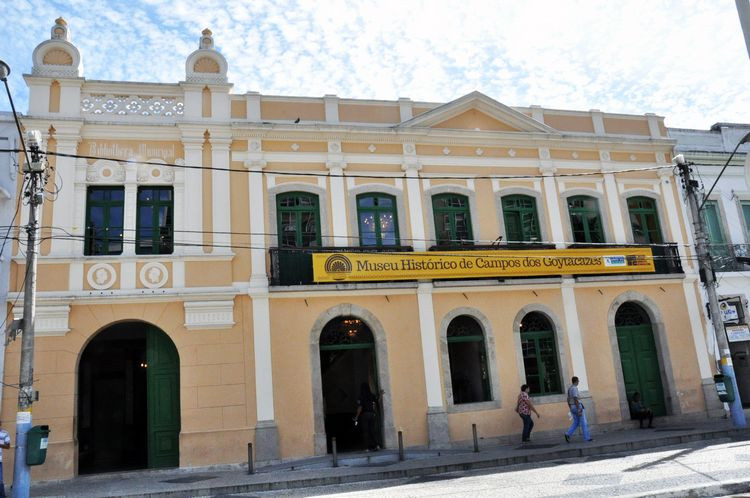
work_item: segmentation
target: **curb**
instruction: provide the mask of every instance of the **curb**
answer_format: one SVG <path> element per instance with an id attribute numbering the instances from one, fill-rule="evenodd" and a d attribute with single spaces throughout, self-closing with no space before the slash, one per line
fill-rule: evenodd
<path id="1" fill-rule="evenodd" d="M 493 456 L 487 453 L 472 453 L 463 455 L 464 461 L 452 463 L 439 463 L 434 460 L 445 460 L 445 457 L 407 462 L 413 467 L 386 470 L 382 468 L 369 468 L 355 474 L 344 474 L 311 477 L 299 476 L 284 480 L 276 473 L 268 474 L 263 481 L 154 492 L 127 493 L 119 495 L 125 497 L 137 497 L 169 498 L 189 496 L 208 496 L 212 495 L 283 490 L 325 486 L 358 482 L 386 480 L 427 476 L 444 473 L 475 470 L 541 462 L 553 460 L 629 452 L 660 447 L 733 437 L 750 440 L 750 435 L 747 431 L 734 429 L 724 429 L 704 433 L 676 435 L 656 439 L 606 444 L 594 447 L 585 446 L 545 452 L 514 456 Z M 723 483 L 710 484 L 704 488 L 682 489 L 655 495 L 650 493 L 646 496 L 714 496 L 719 493 L 728 494 L 743 492 L 750 490 L 750 480 L 734 483 Z M 341 468 L 344 472 L 352 468 Z"/>

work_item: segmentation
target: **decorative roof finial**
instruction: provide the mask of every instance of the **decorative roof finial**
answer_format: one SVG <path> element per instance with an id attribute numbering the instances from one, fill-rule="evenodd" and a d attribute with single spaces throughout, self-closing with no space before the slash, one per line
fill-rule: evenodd
<path id="1" fill-rule="evenodd" d="M 69 36 L 68 32 L 67 23 L 64 18 L 60 17 L 55 20 L 55 24 L 51 30 L 51 39 L 59 39 L 69 41 Z"/>
<path id="2" fill-rule="evenodd" d="M 210 29 L 207 28 L 202 31 L 202 36 L 200 40 L 199 47 L 201 49 L 214 49 L 214 42 L 212 37 L 212 33 Z"/>

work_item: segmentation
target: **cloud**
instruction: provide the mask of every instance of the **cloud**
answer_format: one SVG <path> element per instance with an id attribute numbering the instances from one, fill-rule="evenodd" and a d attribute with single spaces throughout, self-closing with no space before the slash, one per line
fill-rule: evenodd
<path id="1" fill-rule="evenodd" d="M 646 0 L 604 4 L 595 0 L 563 2 L 366 0 L 354 2 L 204 0 L 200 3 L 143 0 L 130 2 L 13 0 L 0 3 L 0 18 L 8 20 L 0 56 L 13 70 L 9 81 L 19 110 L 26 110 L 28 94 L 20 74 L 31 70 L 31 53 L 37 44 L 47 39 L 55 17 L 65 16 L 83 59 L 86 79 L 173 82 L 184 80 L 184 60 L 197 46 L 201 29 L 211 27 L 217 47 L 229 61 L 229 78 L 238 94 L 252 89 L 265 94 L 316 96 L 333 93 L 342 97 L 384 99 L 408 97 L 418 101 L 449 101 L 476 88 L 511 106 L 541 105 L 545 107 L 640 114 L 651 111 L 667 117 L 668 126 L 706 128 L 716 121 L 748 122 L 750 65 L 735 7 L 731 2 L 654 2 Z M 0 99 L 0 108 L 9 109 L 7 99 Z"/>

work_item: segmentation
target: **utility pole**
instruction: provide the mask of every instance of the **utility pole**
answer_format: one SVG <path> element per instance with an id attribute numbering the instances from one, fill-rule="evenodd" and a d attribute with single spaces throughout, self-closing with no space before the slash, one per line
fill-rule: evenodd
<path id="1" fill-rule="evenodd" d="M 25 163 L 24 172 L 28 177 L 28 189 L 21 194 L 29 197 L 29 220 L 26 229 L 27 234 L 26 261 L 24 284 L 24 299 L 22 327 L 18 407 L 16 418 L 16 440 L 12 492 L 13 498 L 24 498 L 29 496 L 30 482 L 30 467 L 26 464 L 27 442 L 27 433 L 31 429 L 32 421 L 31 405 L 34 400 L 33 379 L 34 349 L 34 332 L 37 262 L 39 248 L 40 212 L 44 197 L 46 161 L 40 150 L 41 134 L 37 129 L 27 133 L 27 144 L 31 155 L 30 163 Z"/>
<path id="2" fill-rule="evenodd" d="M 747 426 L 734 372 L 729 345 L 719 307 L 712 262 L 707 245 L 707 237 L 701 212 L 703 203 L 699 204 L 698 195 L 698 182 L 691 177 L 691 167 L 693 163 L 685 161 L 684 156 L 678 155 L 675 159 L 685 188 L 693 225 L 698 263 L 704 279 L 712 325 L 721 357 L 720 362 L 721 373 L 725 376 L 725 383 L 731 383 L 735 394 L 734 400 L 730 405 L 730 415 L 734 427 L 742 428 Z"/>

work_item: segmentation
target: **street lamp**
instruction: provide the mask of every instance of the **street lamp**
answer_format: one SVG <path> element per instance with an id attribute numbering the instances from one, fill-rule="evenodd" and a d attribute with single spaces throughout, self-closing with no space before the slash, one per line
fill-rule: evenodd
<path id="1" fill-rule="evenodd" d="M 710 314 L 716 340 L 720 353 L 720 368 L 723 375 L 725 384 L 730 383 L 734 391 L 734 399 L 730 404 L 730 413 L 733 425 L 739 428 L 747 427 L 732 362 L 729 345 L 719 307 L 712 262 L 707 246 L 707 237 L 701 212 L 709 196 L 740 146 L 750 140 L 750 131 L 738 143 L 722 168 L 718 176 L 700 204 L 698 202 L 698 182 L 691 178 L 691 167 L 694 163 L 686 161 L 682 154 L 677 155 L 673 160 L 678 166 L 685 188 L 693 222 L 697 256 L 698 262 L 705 284 Z M 750 154 L 747 155 L 745 167 L 750 159 Z"/>

